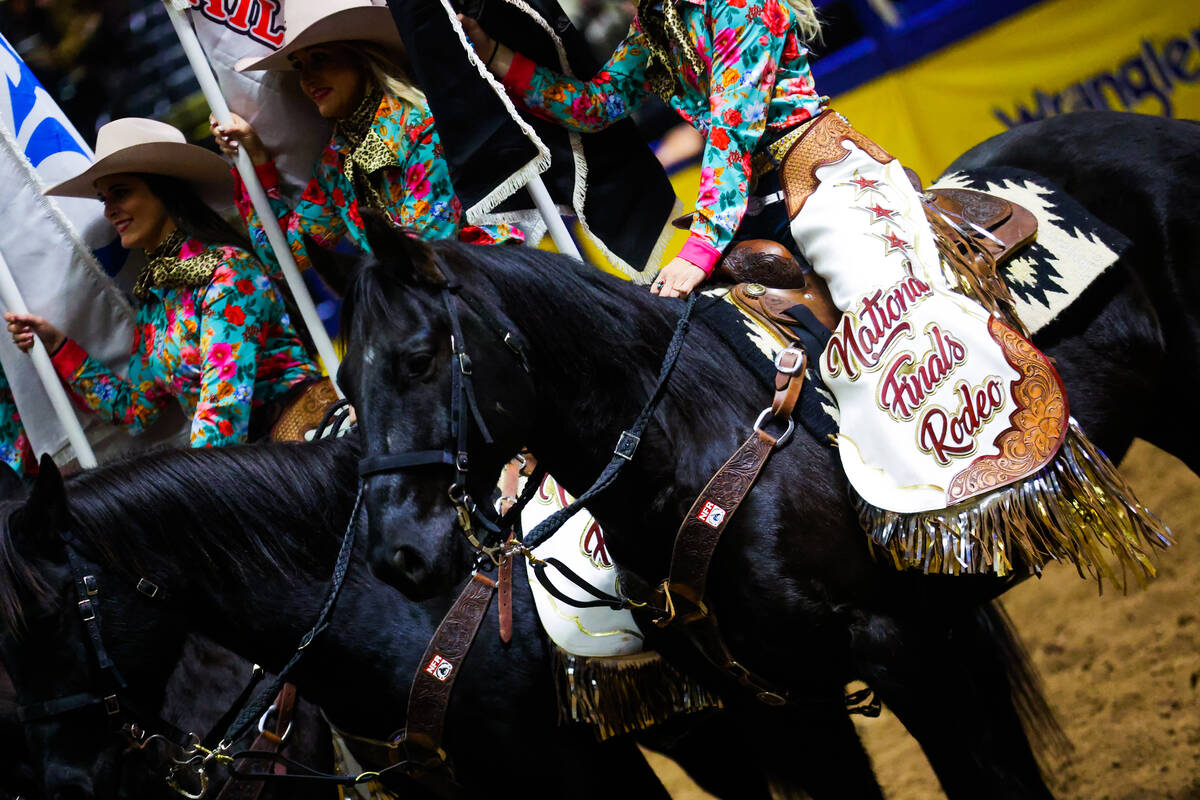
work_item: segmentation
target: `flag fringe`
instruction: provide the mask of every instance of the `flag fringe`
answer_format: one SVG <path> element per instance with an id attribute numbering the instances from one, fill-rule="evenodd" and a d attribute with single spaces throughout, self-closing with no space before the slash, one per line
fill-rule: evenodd
<path id="1" fill-rule="evenodd" d="M 559 704 L 559 721 L 583 722 L 591 726 L 598 740 L 649 728 L 681 714 L 723 707 L 719 697 L 674 668 L 655 651 L 613 657 L 583 657 L 554 648 L 554 671 Z"/>
<path id="2" fill-rule="evenodd" d="M 1149 554 L 1151 548 L 1165 548 L 1174 541 L 1168 528 L 1137 500 L 1135 493 L 1104 454 L 1072 423 L 1057 455 L 1037 473 L 1017 483 L 945 509 L 901 514 L 876 507 L 851 490 L 863 528 L 869 533 L 873 549 L 899 569 L 920 569 L 927 573 L 946 574 L 991 573 L 1002 577 L 1020 568 L 1039 573 L 1050 560 L 1073 563 L 1081 577 L 1094 578 L 1102 588 L 1106 579 L 1125 592 L 1129 573 L 1142 585 L 1157 574 Z"/>

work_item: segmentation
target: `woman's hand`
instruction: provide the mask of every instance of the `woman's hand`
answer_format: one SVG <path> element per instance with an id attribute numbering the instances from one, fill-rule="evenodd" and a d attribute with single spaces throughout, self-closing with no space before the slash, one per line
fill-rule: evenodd
<path id="1" fill-rule="evenodd" d="M 236 159 L 239 148 L 244 148 L 249 155 L 253 164 L 260 165 L 270 161 L 270 155 L 252 125 L 233 113 L 231 125 L 219 126 L 214 115 L 210 115 L 210 129 L 218 146 L 224 154 L 231 159 Z"/>
<path id="2" fill-rule="evenodd" d="M 4 316 L 9 330 L 17 347 L 24 352 L 29 352 L 33 347 L 35 335 L 42 340 L 48 352 L 53 353 L 63 344 L 66 338 L 64 334 L 42 317 L 33 314 L 25 313 L 7 312 Z"/>
<path id="3" fill-rule="evenodd" d="M 687 260 L 676 257 L 660 271 L 649 291 L 662 297 L 687 297 L 707 276 L 704 271 Z"/>
<path id="4" fill-rule="evenodd" d="M 487 34 L 475 19 L 458 14 L 457 18 L 462 25 L 465 33 L 472 43 L 476 52 L 493 74 L 499 79 L 503 79 L 511 66 L 514 53 L 510 48 L 498 42 Z"/>

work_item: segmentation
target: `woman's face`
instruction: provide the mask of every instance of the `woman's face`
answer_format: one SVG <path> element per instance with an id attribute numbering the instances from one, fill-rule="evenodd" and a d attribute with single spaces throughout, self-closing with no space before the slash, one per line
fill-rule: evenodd
<path id="1" fill-rule="evenodd" d="M 296 51 L 289 58 L 294 68 L 299 72 L 301 89 L 314 103 L 322 117 L 329 119 L 343 118 L 351 114 L 362 100 L 366 92 L 366 76 L 360 66 L 344 47 L 333 45 L 316 45 Z"/>
<path id="2" fill-rule="evenodd" d="M 168 235 L 175 230 L 175 225 L 160 199 L 152 193 L 147 185 L 141 178 L 126 173 L 98 178 L 94 185 L 105 208 L 105 216 L 114 226 L 119 234 L 122 246 L 128 249 L 139 248 L 145 250 L 153 249 Z"/>

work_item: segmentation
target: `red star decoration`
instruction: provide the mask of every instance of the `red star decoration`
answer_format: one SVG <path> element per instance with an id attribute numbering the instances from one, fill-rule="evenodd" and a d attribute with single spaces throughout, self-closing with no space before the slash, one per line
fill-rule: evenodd
<path id="1" fill-rule="evenodd" d="M 850 182 L 856 185 L 863 190 L 876 189 L 879 183 L 879 180 L 870 179 L 860 176 L 852 178 Z"/>
<path id="2" fill-rule="evenodd" d="M 888 254 L 894 251 L 907 251 L 910 245 L 894 233 L 890 232 L 882 238 L 888 243 Z"/>
<path id="3" fill-rule="evenodd" d="M 886 220 L 891 220 L 898 212 L 881 207 L 877 202 L 873 207 L 869 207 L 866 209 L 874 215 L 874 219 L 871 221 Z"/>

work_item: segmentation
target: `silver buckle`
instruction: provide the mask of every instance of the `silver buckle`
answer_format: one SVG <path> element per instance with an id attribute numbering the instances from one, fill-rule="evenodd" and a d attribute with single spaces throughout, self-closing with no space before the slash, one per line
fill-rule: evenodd
<path id="1" fill-rule="evenodd" d="M 793 433 L 795 428 L 795 423 L 793 418 L 789 416 L 787 420 L 787 427 L 784 433 L 776 439 L 773 447 L 778 448 L 782 446 L 789 440 Z M 754 424 L 753 429 L 758 432 L 762 432 L 762 425 L 765 421 L 768 415 L 772 414 L 772 410 L 769 406 L 761 412 Z"/>
<path id="2" fill-rule="evenodd" d="M 789 346 L 780 351 L 776 356 L 774 360 L 774 364 L 777 371 L 783 374 L 791 375 L 800 371 L 804 368 L 806 359 L 804 351 L 798 348 Z M 795 363 L 789 366 L 784 366 L 781 362 L 784 356 L 791 354 L 795 356 Z"/>

